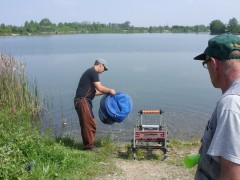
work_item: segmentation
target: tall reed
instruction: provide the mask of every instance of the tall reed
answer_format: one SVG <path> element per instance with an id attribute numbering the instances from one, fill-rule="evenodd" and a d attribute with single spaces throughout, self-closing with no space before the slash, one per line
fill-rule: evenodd
<path id="1" fill-rule="evenodd" d="M 16 113 L 17 110 L 25 109 L 29 110 L 32 114 L 37 114 L 40 108 L 36 83 L 35 84 L 35 85 L 28 83 L 27 76 L 25 71 L 26 63 L 22 62 L 16 61 L 13 56 L 9 56 L 3 53 L 0 53 L 0 107 L 5 107 L 11 110 L 12 113 Z"/>

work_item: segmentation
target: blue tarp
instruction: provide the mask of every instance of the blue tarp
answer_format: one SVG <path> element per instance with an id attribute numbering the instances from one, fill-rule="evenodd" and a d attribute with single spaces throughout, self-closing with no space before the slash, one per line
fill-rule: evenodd
<path id="1" fill-rule="evenodd" d="M 116 122 L 121 123 L 128 115 L 131 111 L 133 106 L 133 103 L 131 98 L 128 94 L 120 92 L 118 92 L 114 95 L 105 95 L 101 98 L 99 112 L 99 117 L 102 122 L 110 125 Z"/>

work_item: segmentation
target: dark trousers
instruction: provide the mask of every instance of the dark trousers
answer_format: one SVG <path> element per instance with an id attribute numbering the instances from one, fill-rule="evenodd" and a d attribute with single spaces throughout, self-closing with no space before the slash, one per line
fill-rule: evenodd
<path id="1" fill-rule="evenodd" d="M 81 132 L 84 148 L 87 149 L 93 146 L 94 146 L 96 130 L 96 122 L 93 115 L 92 110 L 92 103 L 85 99 L 79 99 L 75 101 L 75 108 L 77 112 L 79 119 L 80 124 Z"/>

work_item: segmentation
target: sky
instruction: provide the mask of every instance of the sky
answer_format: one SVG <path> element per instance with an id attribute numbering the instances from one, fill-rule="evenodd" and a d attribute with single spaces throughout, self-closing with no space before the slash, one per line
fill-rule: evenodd
<path id="1" fill-rule="evenodd" d="M 111 23 L 122 23 L 129 21 L 131 25 L 136 27 L 163 26 L 184 25 L 182 26 L 209 25 L 214 20 L 220 20 L 226 25 L 232 17 L 236 18 L 240 24 L 240 13 L 239 9 L 240 5 L 240 0 L 117 0 L 40 0 L 0 0 L 0 24 L 10 25 L 23 26 L 26 21 L 35 21 L 39 23 L 42 19 L 47 18 L 53 23 L 66 22 L 79 22 L 102 23 L 106 24 Z"/>

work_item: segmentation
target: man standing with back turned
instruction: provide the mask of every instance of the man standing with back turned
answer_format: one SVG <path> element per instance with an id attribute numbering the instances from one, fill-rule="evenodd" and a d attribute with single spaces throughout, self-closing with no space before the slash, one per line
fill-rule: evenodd
<path id="1" fill-rule="evenodd" d="M 94 64 L 94 66 L 86 70 L 81 77 L 76 91 L 76 95 L 74 99 L 74 102 L 75 108 L 78 114 L 81 129 L 81 133 L 84 147 L 84 150 L 95 150 L 96 148 L 94 143 L 95 141 L 96 127 L 96 123 L 92 110 L 92 100 L 94 99 L 95 95 L 100 95 L 106 93 L 113 95 L 117 93 L 114 89 L 110 89 L 102 85 L 99 78 L 99 74 L 104 72 L 108 70 L 106 61 L 102 59 L 97 59 Z"/>
<path id="2" fill-rule="evenodd" d="M 204 53 L 194 58 L 196 60 L 202 60 L 203 67 L 207 68 L 209 73 L 212 84 L 215 88 L 220 88 L 223 94 L 217 102 L 216 107 L 211 117 L 206 126 L 204 134 L 201 140 L 200 159 L 195 177 L 198 180 L 212 179 L 231 180 L 240 180 L 240 37 L 227 33 L 216 36 L 208 41 L 208 46 L 205 50 Z"/>

